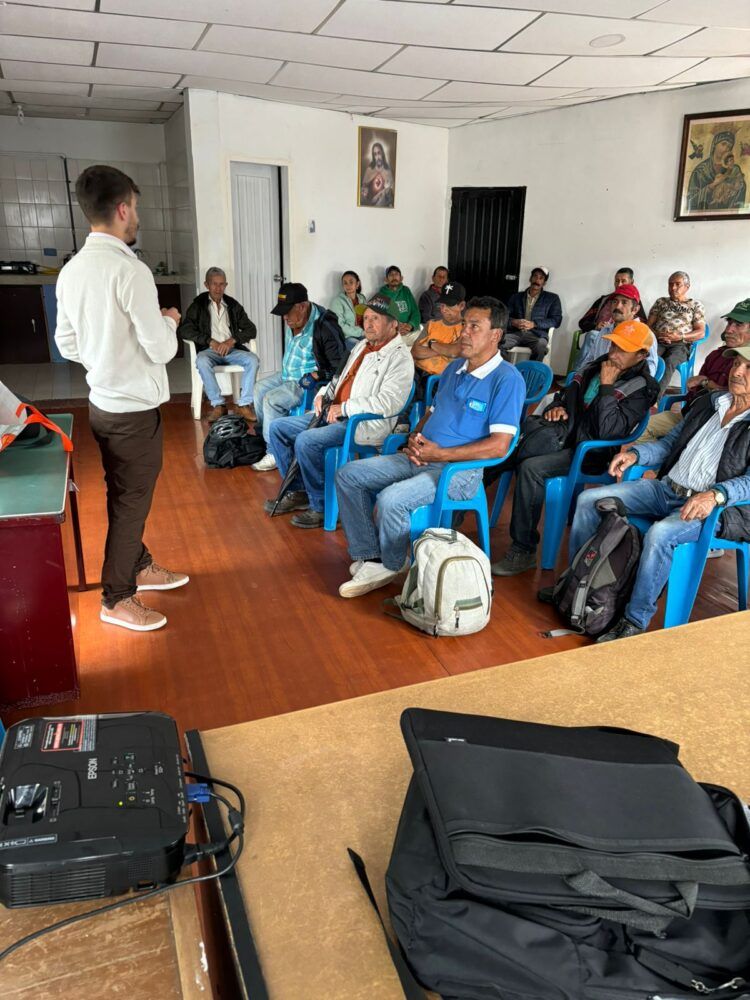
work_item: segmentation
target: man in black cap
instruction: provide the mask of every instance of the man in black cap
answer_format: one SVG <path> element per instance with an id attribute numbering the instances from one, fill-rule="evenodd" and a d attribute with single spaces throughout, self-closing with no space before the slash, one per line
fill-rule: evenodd
<path id="1" fill-rule="evenodd" d="M 456 282 L 447 282 L 441 289 L 437 304 L 441 318 L 428 322 L 423 333 L 412 347 L 412 354 L 415 364 L 415 380 L 417 388 L 417 398 L 422 399 L 426 382 L 430 375 L 441 375 L 449 363 L 459 355 L 461 350 L 459 340 L 461 334 L 466 295 L 464 286 Z"/>
<path id="2" fill-rule="evenodd" d="M 525 292 L 514 293 L 508 300 L 509 328 L 502 341 L 501 349 L 503 357 L 507 360 L 511 360 L 511 350 L 515 347 L 525 347 L 531 349 L 531 360 L 543 361 L 548 349 L 550 330 L 560 327 L 562 320 L 562 309 L 560 299 L 556 294 L 545 290 L 545 286 L 549 276 L 549 271 L 546 267 L 538 266 L 531 270 L 529 285 Z"/>
<path id="3" fill-rule="evenodd" d="M 288 328 L 285 337 L 285 347 L 281 370 L 255 384 L 255 408 L 258 422 L 257 431 L 263 434 L 268 450 L 265 457 L 251 467 L 257 471 L 269 471 L 276 468 L 276 460 L 270 446 L 270 427 L 273 420 L 288 415 L 303 399 L 303 389 L 300 383 L 307 375 L 323 384 L 327 384 L 339 369 L 347 354 L 344 336 L 334 313 L 324 307 L 309 301 L 307 289 L 300 283 L 285 283 L 280 286 L 277 304 L 271 311 L 272 315 L 282 316 Z"/>
<path id="4" fill-rule="evenodd" d="M 325 451 L 343 444 L 348 418 L 361 413 L 383 414 L 382 418 L 362 422 L 356 429 L 356 444 L 378 447 L 393 429 L 411 390 L 414 369 L 410 351 L 399 333 L 400 314 L 395 301 L 377 293 L 368 301 L 363 318 L 364 337 L 353 349 L 341 373 L 335 380 L 335 392 L 326 413 L 326 423 L 310 428 L 313 412 L 275 420 L 270 429 L 271 450 L 277 458 L 280 474 L 285 476 L 294 458 L 298 462 L 299 472 L 289 491 L 277 506 L 271 499 L 263 504 L 268 513 L 295 513 L 290 522 L 297 528 L 320 528 L 324 520 Z M 313 401 L 315 416 L 322 412 L 325 390 L 321 388 Z"/>

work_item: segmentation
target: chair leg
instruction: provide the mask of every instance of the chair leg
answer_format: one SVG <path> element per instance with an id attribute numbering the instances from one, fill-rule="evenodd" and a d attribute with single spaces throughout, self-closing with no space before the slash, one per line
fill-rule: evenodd
<path id="1" fill-rule="evenodd" d="M 738 604 L 739 610 L 745 611 L 748 607 L 748 577 L 750 569 L 750 545 L 744 543 L 736 552 L 737 571 L 738 581 Z"/>
<path id="2" fill-rule="evenodd" d="M 201 409 L 203 389 L 203 384 L 196 371 L 192 378 L 191 385 L 191 407 L 194 420 L 200 420 L 201 416 Z"/>
<path id="3" fill-rule="evenodd" d="M 510 470 L 502 473 L 498 481 L 494 500 L 491 513 L 489 519 L 489 527 L 494 528 L 497 523 L 508 493 L 513 473 Z"/>
<path id="4" fill-rule="evenodd" d="M 239 401 L 241 397 L 241 381 L 244 373 L 239 372 L 232 372 L 230 376 L 231 377 L 232 391 L 232 395 L 235 405 L 239 405 Z"/>
<path id="5" fill-rule="evenodd" d="M 475 509 L 479 544 L 489 559 L 491 559 L 489 529 L 489 522 L 486 498 L 483 488 L 480 483 L 480 491 L 476 498 L 477 506 Z"/>
<path id="6" fill-rule="evenodd" d="M 430 521 L 430 515 L 432 511 L 432 505 L 426 505 L 417 508 L 411 512 L 410 521 L 410 539 L 412 550 L 412 560 L 413 558 L 413 548 L 414 544 L 421 534 L 431 526 Z"/>
<path id="7" fill-rule="evenodd" d="M 541 561 L 542 569 L 551 570 L 555 568 L 569 507 L 568 477 L 555 477 L 546 480 L 545 497 L 545 515 L 542 545 L 542 556 Z"/>
<path id="8" fill-rule="evenodd" d="M 335 531 L 338 518 L 338 503 L 335 486 L 335 473 L 338 467 L 341 448 L 329 448 L 325 451 L 324 494 L 324 530 L 329 531 Z"/>

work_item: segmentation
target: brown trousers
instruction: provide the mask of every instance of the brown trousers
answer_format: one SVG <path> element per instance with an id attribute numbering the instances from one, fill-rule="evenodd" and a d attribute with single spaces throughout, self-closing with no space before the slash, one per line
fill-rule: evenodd
<path id="1" fill-rule="evenodd" d="M 90 425 L 101 453 L 107 492 L 108 528 L 102 572 L 103 605 L 111 609 L 118 601 L 136 594 L 136 574 L 153 561 L 142 539 L 146 520 L 151 506 L 154 489 L 162 466 L 162 419 L 158 409 L 126 413 L 115 413 L 104 411 L 89 403 Z"/>

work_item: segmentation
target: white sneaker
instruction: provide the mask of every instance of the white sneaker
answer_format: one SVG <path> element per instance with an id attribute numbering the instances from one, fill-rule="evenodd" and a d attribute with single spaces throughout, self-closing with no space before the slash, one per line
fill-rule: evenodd
<path id="1" fill-rule="evenodd" d="M 400 571 L 390 571 L 382 564 L 367 561 L 362 564 L 351 580 L 344 582 L 339 588 L 339 595 L 345 598 L 351 598 L 362 595 L 384 586 L 398 576 Z"/>
<path id="2" fill-rule="evenodd" d="M 252 470 L 261 472 L 273 470 L 277 468 L 277 464 L 273 455 L 268 451 L 265 456 L 257 462 L 251 465 Z"/>
<path id="3" fill-rule="evenodd" d="M 354 577 L 362 566 L 364 565 L 365 560 L 356 560 L 350 564 L 349 568 L 350 576 Z M 409 569 L 411 564 L 411 560 L 408 554 L 398 574 L 406 573 Z"/>

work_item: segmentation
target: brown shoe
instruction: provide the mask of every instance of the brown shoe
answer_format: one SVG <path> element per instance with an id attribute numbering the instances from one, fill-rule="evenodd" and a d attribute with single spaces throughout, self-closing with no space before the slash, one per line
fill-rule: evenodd
<path id="1" fill-rule="evenodd" d="M 285 495 L 276 507 L 275 514 L 285 514 L 300 510 L 306 510 L 309 506 L 309 501 L 306 491 L 291 491 Z M 267 499 L 263 505 L 264 511 L 269 514 L 274 514 L 275 499 Z"/>
<path id="2" fill-rule="evenodd" d="M 138 591 L 159 590 L 157 591 L 176 589 L 183 586 L 189 582 L 189 576 L 185 574 L 172 572 L 156 563 L 153 562 L 137 574 L 136 581 Z"/>
<path id="3" fill-rule="evenodd" d="M 100 620 L 107 623 L 142 632 L 156 630 L 166 625 L 167 619 L 163 614 L 142 604 L 136 596 L 122 599 L 112 609 L 102 605 L 100 613 Z"/>
<path id="4" fill-rule="evenodd" d="M 228 410 L 226 405 L 220 405 L 218 406 L 214 406 L 209 412 L 207 416 L 208 423 L 211 424 L 215 423 L 221 416 L 227 416 Z"/>
<path id="5" fill-rule="evenodd" d="M 239 413 L 247 422 L 255 422 L 257 418 L 253 405 L 242 405 L 235 408 L 235 412 Z"/>

